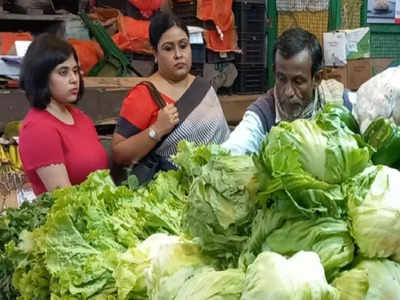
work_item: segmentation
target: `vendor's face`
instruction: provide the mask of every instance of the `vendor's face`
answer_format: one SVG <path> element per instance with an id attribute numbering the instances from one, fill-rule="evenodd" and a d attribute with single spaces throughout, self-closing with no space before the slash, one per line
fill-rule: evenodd
<path id="1" fill-rule="evenodd" d="M 286 60 L 277 50 L 275 57 L 275 77 L 276 81 L 275 86 L 280 106 L 285 113 L 289 121 L 296 119 L 312 100 L 313 98 L 313 91 L 320 81 L 320 73 L 318 72 L 313 77 L 311 74 L 312 64 L 312 60 L 308 50 L 306 49 L 301 52 Z"/>
<path id="2" fill-rule="evenodd" d="M 162 35 L 157 47 L 156 56 L 158 63 L 159 74 L 166 78 L 175 81 L 179 81 L 185 78 L 191 69 L 192 59 L 191 49 L 188 36 L 182 29 L 177 26 L 173 26 Z"/>
<path id="3" fill-rule="evenodd" d="M 49 86 L 51 94 L 52 99 L 60 103 L 68 104 L 69 103 L 73 103 L 77 101 L 80 87 L 80 70 L 78 64 L 72 54 L 67 60 L 59 64 L 54 68 L 50 74 L 49 81 Z"/>

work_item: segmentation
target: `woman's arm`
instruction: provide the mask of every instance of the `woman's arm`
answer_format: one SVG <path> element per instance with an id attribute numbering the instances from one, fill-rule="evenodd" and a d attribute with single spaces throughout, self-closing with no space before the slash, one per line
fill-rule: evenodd
<path id="1" fill-rule="evenodd" d="M 159 111 L 156 122 L 153 125 L 139 133 L 127 138 L 117 133 L 114 133 L 113 138 L 112 146 L 113 158 L 118 164 L 127 165 L 138 161 L 145 156 L 157 145 L 158 141 L 155 139 L 151 138 L 149 132 L 150 128 L 155 131 L 159 139 L 170 132 L 179 121 L 178 113 L 174 104 L 167 104 L 164 108 Z"/>
<path id="2" fill-rule="evenodd" d="M 121 135 L 117 133 L 114 133 L 112 143 L 112 152 L 113 158 L 118 164 L 125 165 L 129 165 L 134 162 L 138 162 L 142 158 L 148 154 L 157 144 L 157 140 L 150 138 L 149 133 L 149 127 L 147 129 L 139 133 L 128 138 L 126 138 Z"/>
<path id="3" fill-rule="evenodd" d="M 41 167 L 36 170 L 37 175 L 39 176 L 47 191 L 51 192 L 58 188 L 63 188 L 71 186 L 71 184 L 66 168 L 64 164 L 60 163 L 61 164 L 54 164 L 47 166 Z"/>

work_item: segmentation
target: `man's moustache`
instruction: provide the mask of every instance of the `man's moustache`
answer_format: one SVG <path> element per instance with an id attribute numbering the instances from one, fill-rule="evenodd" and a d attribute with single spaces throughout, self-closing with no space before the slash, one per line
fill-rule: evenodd
<path id="1" fill-rule="evenodd" d="M 300 106 L 304 105 L 304 101 L 300 99 L 296 98 L 294 99 L 287 99 L 285 102 L 291 105 L 302 105 Z"/>

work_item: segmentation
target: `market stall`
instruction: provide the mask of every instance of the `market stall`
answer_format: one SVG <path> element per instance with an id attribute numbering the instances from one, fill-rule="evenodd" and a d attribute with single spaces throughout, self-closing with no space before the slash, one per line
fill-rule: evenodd
<path id="1" fill-rule="evenodd" d="M 92 172 L 84 182 L 22 201 L 15 195 L 26 183 L 18 151 L 19 122 L 29 109 L 25 96 L 14 80 L 0 80 L 0 132 L 4 132 L 0 145 L 0 300 L 70 300 L 74 299 L 117 300 L 212 300 L 332 300 L 400 300 L 400 203 L 398 198 L 400 183 L 400 125 L 398 77 L 398 68 L 374 79 L 356 94 L 358 102 L 349 100 L 353 110 L 328 100 L 308 118 L 280 122 L 269 131 L 258 152 L 235 156 L 219 144 L 197 145 L 182 139 L 172 160 L 177 170 L 161 171 L 148 183 L 140 185 L 128 167 L 126 179 L 118 186 L 109 169 Z M 272 55 L 267 56 L 277 32 L 300 20 L 303 27 L 315 18 L 319 38 L 325 31 L 338 29 L 341 23 L 330 15 L 334 10 L 347 12 L 349 1 L 321 1 L 321 5 L 301 0 L 289 6 L 289 1 L 231 1 L 234 14 L 224 6 L 211 10 L 213 1 L 176 1 L 169 9 L 206 30 L 205 41 L 194 43 L 192 74 L 212 76 L 207 79 L 215 85 L 224 114 L 231 127 L 238 125 L 246 110 L 266 89 L 266 71 L 273 80 Z M 94 9 L 93 15 L 82 17 L 104 51 L 98 61 L 84 72 L 85 95 L 78 105 L 96 124 L 100 138 L 110 157 L 111 138 L 123 99 L 131 88 L 148 77 L 138 75 L 138 58 L 151 73 L 154 66 L 150 53 L 127 54 L 126 47 L 139 46 L 133 43 L 121 43 L 129 35 L 124 26 L 139 21 L 127 19 L 120 24 L 124 1 L 118 1 L 120 7 Z M 373 75 L 373 64 L 378 58 L 352 61 L 346 66 L 338 67 L 334 64 L 324 73 L 325 79 L 336 78 L 343 83 L 356 82 L 352 89 L 356 90 Z M 135 7 L 132 15 L 145 17 L 160 7 L 162 1 L 139 2 L 132 0 L 129 7 Z M 227 43 L 215 44 L 219 23 L 221 32 L 230 38 L 237 29 L 238 45 L 229 38 Z M 379 71 L 386 69 L 395 60 L 379 58 Z M 147 40 L 140 40 L 141 51 L 148 49 Z M 235 46 L 240 46 L 246 55 L 238 55 Z M 352 5 L 362 11 L 360 0 Z M 363 70 L 353 66 L 365 62 Z M 117 1 L 96 1 L 106 3 L 117 5 Z M 14 130 L 5 130 L 13 122 Z M 197 3 L 206 4 L 198 9 Z"/>
<path id="2" fill-rule="evenodd" d="M 297 120 L 291 123 L 282 122 L 272 130 L 258 155 L 232 156 L 218 145 L 198 146 L 182 141 L 174 161 L 179 167 L 178 171 L 161 172 L 147 185 L 139 187 L 134 177 L 129 177 L 124 186 L 116 187 L 107 171 L 96 171 L 82 184 L 42 195 L 34 203 L 24 203 L 20 209 L 8 209 L 0 218 L 0 262 L 3 299 L 12 299 L 19 293 L 22 299 L 211 299 L 366 299 L 397 299 L 400 293 L 399 210 L 397 191 L 400 184 L 400 174 L 397 169 L 383 165 L 375 165 L 377 154 L 388 150 L 367 144 L 380 136 L 385 127 L 374 121 L 365 135 L 360 135 L 357 122 L 344 107 L 332 104 L 325 107 L 314 120 Z"/>

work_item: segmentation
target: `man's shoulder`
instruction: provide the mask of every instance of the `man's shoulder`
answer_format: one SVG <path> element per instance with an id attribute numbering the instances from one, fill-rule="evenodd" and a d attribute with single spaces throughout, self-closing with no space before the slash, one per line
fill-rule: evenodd
<path id="1" fill-rule="evenodd" d="M 266 91 L 268 92 L 266 92 L 257 98 L 253 103 L 254 104 L 262 105 L 274 103 L 274 97 L 273 88 L 270 89 Z"/>
<path id="2" fill-rule="evenodd" d="M 261 96 L 248 107 L 247 110 L 252 112 L 256 114 L 259 118 L 263 125 L 265 132 L 268 132 L 272 126 L 274 126 L 276 122 L 275 101 L 274 96 L 273 89 L 271 89 Z"/>

